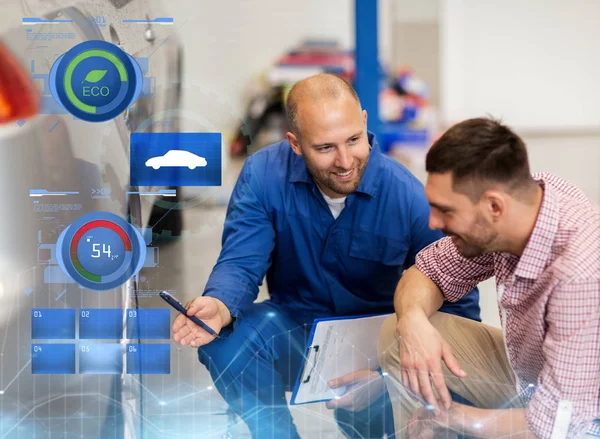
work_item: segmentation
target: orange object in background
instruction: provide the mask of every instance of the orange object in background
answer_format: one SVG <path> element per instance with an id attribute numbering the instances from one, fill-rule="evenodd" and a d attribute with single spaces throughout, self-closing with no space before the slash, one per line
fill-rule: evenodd
<path id="1" fill-rule="evenodd" d="M 38 108 L 38 94 L 32 85 L 29 75 L 14 55 L 0 42 L 0 124 L 28 118 L 37 114 Z"/>

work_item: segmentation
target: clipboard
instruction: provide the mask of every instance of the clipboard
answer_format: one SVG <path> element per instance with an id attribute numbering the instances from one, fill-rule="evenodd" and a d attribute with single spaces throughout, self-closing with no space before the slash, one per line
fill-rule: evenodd
<path id="1" fill-rule="evenodd" d="M 392 314 L 374 315 L 327 318 L 314 320 L 305 350 L 304 360 L 295 383 L 291 399 L 291 405 L 296 405 L 328 401 L 345 393 L 346 388 L 330 389 L 327 383 L 331 380 L 361 369 L 375 370 L 379 368 L 377 356 L 377 345 L 380 330 L 384 320 Z"/>

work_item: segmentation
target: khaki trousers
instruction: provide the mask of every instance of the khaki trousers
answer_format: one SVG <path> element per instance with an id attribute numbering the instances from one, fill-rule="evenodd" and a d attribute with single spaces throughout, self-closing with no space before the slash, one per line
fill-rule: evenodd
<path id="1" fill-rule="evenodd" d="M 479 408 L 492 409 L 522 408 L 526 407 L 524 400 L 517 394 L 515 378 L 508 361 L 501 330 L 475 321 L 444 313 L 438 312 L 429 319 L 432 324 L 451 347 L 454 354 L 462 368 L 467 374 L 467 378 L 461 379 L 453 375 L 443 364 L 443 372 L 446 384 L 451 391 L 465 398 Z M 386 383 L 393 407 L 395 427 L 398 437 L 406 437 L 406 428 L 412 412 L 422 405 L 414 401 L 406 392 L 402 384 L 399 355 L 399 344 L 396 332 L 396 315 L 387 318 L 382 327 L 378 348 L 379 361 L 383 372 L 387 372 Z M 456 437 L 455 433 L 449 432 L 440 437 Z"/>

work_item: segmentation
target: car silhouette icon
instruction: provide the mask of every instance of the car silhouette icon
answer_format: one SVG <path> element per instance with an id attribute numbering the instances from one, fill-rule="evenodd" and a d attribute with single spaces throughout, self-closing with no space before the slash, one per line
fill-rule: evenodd
<path id="1" fill-rule="evenodd" d="M 205 158 L 184 150 L 170 150 L 165 155 L 153 157 L 144 162 L 146 167 L 151 167 L 156 170 L 162 167 L 187 167 L 192 170 L 198 167 L 203 167 L 207 166 L 207 162 Z"/>

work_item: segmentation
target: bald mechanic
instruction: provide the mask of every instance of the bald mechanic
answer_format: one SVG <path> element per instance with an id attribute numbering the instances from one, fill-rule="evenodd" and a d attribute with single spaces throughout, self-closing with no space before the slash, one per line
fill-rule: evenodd
<path id="1" fill-rule="evenodd" d="M 307 338 L 314 318 L 393 312 L 393 294 L 402 272 L 414 264 L 416 253 L 443 235 L 428 228 L 429 208 L 422 185 L 404 167 L 383 155 L 373 135 L 367 132 L 367 114 L 362 109 L 355 91 L 344 81 L 332 75 L 317 75 L 297 83 L 289 93 L 286 110 L 290 125 L 286 140 L 265 148 L 248 158 L 237 182 L 228 207 L 219 259 L 210 276 L 203 295 L 188 303 L 188 315 L 195 315 L 220 334 L 216 340 L 181 314 L 173 323 L 174 341 L 199 348 L 199 359 L 208 368 L 219 392 L 237 414 L 247 423 L 253 438 L 299 438 L 286 402 L 285 392 L 292 389 L 302 363 Z M 393 433 L 391 406 L 380 375 L 375 371 L 358 371 L 329 385 L 350 387 L 355 380 L 369 385 L 357 385 L 339 400 L 330 401 L 327 407 L 336 409 L 336 418 L 345 435 L 362 438 L 383 437 L 385 423 Z M 478 292 L 474 291 L 456 303 L 442 305 L 442 310 L 472 319 L 479 319 Z M 253 303 L 266 273 L 271 300 Z"/>

